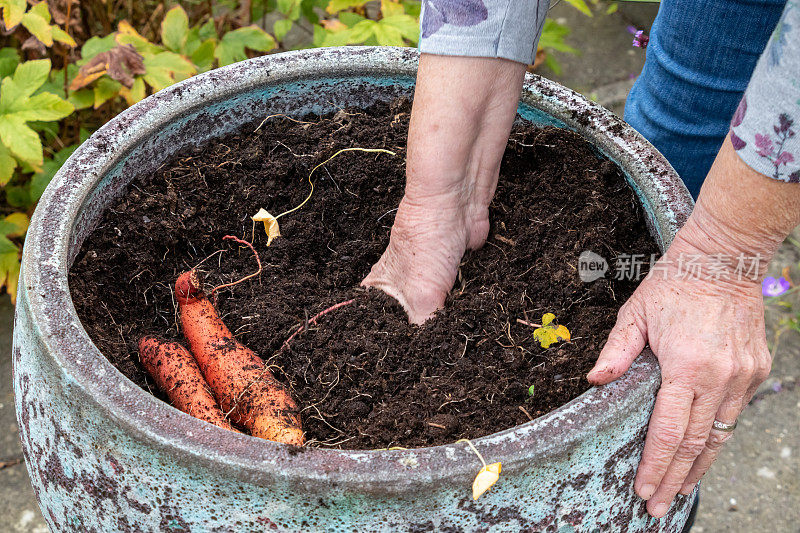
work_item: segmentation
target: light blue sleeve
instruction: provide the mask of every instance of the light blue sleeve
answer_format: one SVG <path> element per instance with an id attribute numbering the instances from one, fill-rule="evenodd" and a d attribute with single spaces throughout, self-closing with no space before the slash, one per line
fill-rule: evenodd
<path id="1" fill-rule="evenodd" d="M 498 57 L 528 64 L 533 62 L 549 5 L 548 0 L 422 0 L 420 52 L 432 54 L 479 57 Z"/>
<path id="2" fill-rule="evenodd" d="M 731 124 L 731 141 L 734 148 L 745 163 L 758 172 L 781 181 L 800 183 L 800 0 L 789 0 L 781 18 L 752 76 L 748 87 Z"/>

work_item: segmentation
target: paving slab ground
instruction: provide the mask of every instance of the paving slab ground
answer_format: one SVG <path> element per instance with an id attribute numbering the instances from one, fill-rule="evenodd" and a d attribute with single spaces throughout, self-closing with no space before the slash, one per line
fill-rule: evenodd
<path id="1" fill-rule="evenodd" d="M 47 533 L 47 528 L 36 503 L 22 458 L 22 453 L 14 409 L 14 402 L 11 378 L 11 339 L 13 323 L 13 308 L 4 294 L 0 299 L 0 532 L 7 533 Z"/>
<path id="2" fill-rule="evenodd" d="M 703 482 L 702 501 L 694 533 L 758 533 L 764 531 L 779 533 L 800 533 L 800 374 L 800 335 L 786 333 L 781 338 L 775 357 L 771 377 L 761 388 L 756 398 L 742 416 L 735 436 L 729 443 Z M 629 25 L 648 29 L 657 10 L 656 6 L 643 4 L 622 4 L 619 12 L 609 16 L 599 14 L 592 18 L 585 17 L 563 2 L 552 10 L 551 15 L 572 29 L 568 42 L 582 51 L 579 56 L 557 55 L 563 69 L 560 76 L 544 68 L 541 73 L 581 92 L 621 115 L 625 96 L 644 61 L 644 52 L 631 47 L 631 37 L 625 28 Z M 37 508 L 24 465 L 16 462 L 21 459 L 11 385 L 11 332 L 14 310 L 3 296 L 0 300 L 0 533 L 45 532 L 46 526 Z M 776 270 L 783 266 L 799 266 L 800 256 L 797 248 L 787 243 L 774 263 Z M 771 311 L 769 318 L 771 339 L 781 315 Z M 800 227 L 794 237 L 800 241 Z"/>

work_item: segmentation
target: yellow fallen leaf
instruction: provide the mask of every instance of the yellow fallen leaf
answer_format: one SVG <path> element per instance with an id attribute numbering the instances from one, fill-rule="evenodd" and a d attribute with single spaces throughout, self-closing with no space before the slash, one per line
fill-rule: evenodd
<path id="1" fill-rule="evenodd" d="M 534 339 L 539 342 L 542 347 L 546 349 L 553 344 L 564 341 L 569 341 L 571 337 L 569 330 L 565 326 L 552 324 L 556 317 L 551 313 L 547 313 L 542 316 L 542 326 L 538 328 L 534 331 Z"/>
<path id="2" fill-rule="evenodd" d="M 272 241 L 276 238 L 281 236 L 280 230 L 277 218 L 269 213 L 265 209 L 261 208 L 251 219 L 255 222 L 263 222 L 265 230 L 268 237 L 267 246 L 270 246 Z"/>
<path id="3" fill-rule="evenodd" d="M 501 462 L 496 462 L 482 467 L 475 478 L 473 484 L 473 499 L 476 500 L 493 486 L 498 481 L 501 470 Z"/>

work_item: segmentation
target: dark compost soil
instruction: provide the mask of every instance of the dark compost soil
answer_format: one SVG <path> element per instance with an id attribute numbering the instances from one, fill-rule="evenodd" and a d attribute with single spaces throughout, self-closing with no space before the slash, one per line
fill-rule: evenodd
<path id="1" fill-rule="evenodd" d="M 609 259 L 623 253 L 657 253 L 638 204 L 616 165 L 599 157 L 589 144 L 569 131 L 516 124 L 503 161 L 497 193 L 491 207 L 492 229 L 486 246 L 465 256 L 457 282 L 444 310 L 422 327 L 410 326 L 401 307 L 379 291 L 365 291 L 358 286 L 387 245 L 395 210 L 403 193 L 405 148 L 410 105 L 404 101 L 295 122 L 277 115 L 263 125 L 181 153 L 152 174 L 135 177 L 126 195 L 114 203 L 84 245 L 71 270 L 70 284 L 77 311 L 88 333 L 105 356 L 134 383 L 161 396 L 140 365 L 135 344 L 144 333 L 180 339 L 172 287 L 177 275 L 222 249 L 202 265 L 208 287 L 235 280 L 256 270 L 252 252 L 221 240 L 226 233 L 252 239 L 252 217 L 262 206 L 275 215 L 299 204 L 309 192 L 308 172 L 343 147 L 387 148 L 398 155 L 344 152 L 315 172 L 315 193 L 303 208 L 280 219 L 283 236 L 267 248 L 263 225 L 255 229 L 255 244 L 265 268 L 260 277 L 218 292 L 218 310 L 237 338 L 267 360 L 277 378 L 288 384 L 301 409 L 308 444 L 356 449 L 427 446 L 482 436 L 528 421 L 571 400 L 589 387 L 585 378 L 614 323 L 617 310 L 635 288 L 635 282 L 605 278 L 589 284 L 580 281 L 576 269 L 578 254 L 590 249 Z M 539 322 L 544 312 L 551 312 L 572 332 L 572 341 L 544 349 L 533 340 L 533 330 L 516 319 Z M 282 344 L 305 320 L 331 305 L 355 297 L 357 302 L 323 317 L 281 350 Z"/>

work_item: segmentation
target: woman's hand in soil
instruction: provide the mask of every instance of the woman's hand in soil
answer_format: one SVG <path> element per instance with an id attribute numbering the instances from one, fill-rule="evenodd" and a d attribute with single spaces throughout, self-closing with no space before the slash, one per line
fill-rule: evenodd
<path id="1" fill-rule="evenodd" d="M 525 69 L 525 65 L 502 59 L 439 56 L 423 54 L 420 63 L 409 131 L 406 190 L 395 217 L 389 245 L 362 285 L 379 288 L 394 298 L 404 307 L 412 323 L 422 323 L 443 305 L 446 296 L 456 280 L 459 263 L 466 250 L 481 248 L 489 232 L 488 207 L 496 188 L 501 161 L 515 115 Z"/>
<path id="2" fill-rule="evenodd" d="M 732 433 L 711 428 L 715 420 L 732 425 L 769 372 L 771 361 L 765 338 L 764 312 L 760 282 L 769 260 L 787 233 L 800 222 L 800 186 L 768 179 L 743 164 L 727 141 L 709 174 L 693 214 L 676 237 L 671 247 L 621 310 L 616 323 L 594 369 L 587 375 L 590 381 L 601 386 L 622 376 L 648 342 L 661 366 L 662 382 L 649 425 L 644 451 L 634 486 L 637 493 L 647 501 L 647 510 L 655 517 L 664 516 L 677 492 L 689 495 Z M 746 266 L 752 266 L 753 257 L 759 257 L 755 273 L 740 276 L 736 269 L 740 255 L 747 257 Z M 690 262 L 700 270 L 689 267 Z"/>

